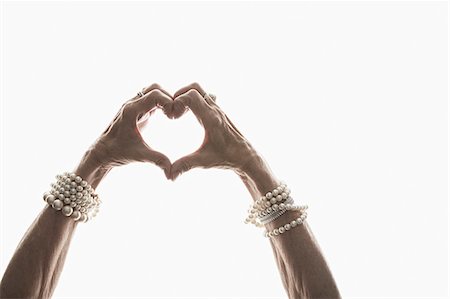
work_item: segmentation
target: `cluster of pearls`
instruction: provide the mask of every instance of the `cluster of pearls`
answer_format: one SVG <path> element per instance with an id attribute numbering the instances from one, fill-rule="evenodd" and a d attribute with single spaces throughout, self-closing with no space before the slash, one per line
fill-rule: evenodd
<path id="1" fill-rule="evenodd" d="M 299 218 L 296 219 L 292 221 L 291 222 L 279 227 L 280 228 L 276 228 L 269 232 L 268 230 L 264 231 L 264 236 L 267 237 L 272 237 L 277 236 L 284 233 L 285 232 L 290 230 L 291 229 L 296 227 L 297 226 L 302 224 L 306 218 L 307 217 L 307 213 L 303 211 Z"/>
<path id="2" fill-rule="evenodd" d="M 85 181 L 79 176 L 73 173 L 65 172 L 64 174 L 56 176 L 57 181 L 51 185 L 51 191 L 44 194 L 43 198 L 50 206 L 56 210 L 61 211 L 64 216 L 70 217 L 76 221 L 86 222 L 96 216 L 101 202 L 97 194 L 94 193 L 95 190 Z"/>
<path id="3" fill-rule="evenodd" d="M 250 206 L 249 213 L 248 217 L 243 221 L 246 223 L 251 223 L 261 228 L 263 224 L 259 221 L 261 218 L 269 215 L 276 211 L 283 210 L 285 209 L 286 204 L 292 204 L 293 202 L 292 198 L 290 198 L 290 191 L 285 183 L 281 183 L 278 187 L 269 192 L 264 196 L 254 202 L 254 204 Z"/>
<path id="4" fill-rule="evenodd" d="M 259 218 L 263 218 L 268 216 L 274 212 L 281 210 L 283 210 L 291 207 L 294 202 L 292 198 L 290 197 L 288 197 L 288 199 L 282 202 L 277 203 L 270 206 L 265 209 L 261 210 L 258 212 L 258 216 Z"/>
<path id="5" fill-rule="evenodd" d="M 278 210 L 264 217 L 260 218 L 260 221 L 263 225 L 271 222 L 282 215 L 286 212 L 290 210 L 303 211 L 307 210 L 309 206 L 305 205 L 299 206 L 298 205 L 290 204 L 286 204 L 285 207 L 281 208 Z"/>
<path id="6" fill-rule="evenodd" d="M 306 205 L 302 206 L 295 205 L 293 200 L 290 195 L 290 191 L 285 183 L 280 183 L 280 185 L 260 198 L 252 204 L 248 210 L 249 214 L 244 223 L 251 223 L 258 227 L 264 227 L 264 225 L 273 221 L 289 210 L 301 211 L 301 217 L 271 232 L 265 232 L 264 235 L 272 237 L 280 234 L 302 223 L 306 217 L 306 211 L 308 207 Z"/>

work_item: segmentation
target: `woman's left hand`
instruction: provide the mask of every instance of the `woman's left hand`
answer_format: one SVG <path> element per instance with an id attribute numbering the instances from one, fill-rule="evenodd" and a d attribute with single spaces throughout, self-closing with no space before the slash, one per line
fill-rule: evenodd
<path id="1" fill-rule="evenodd" d="M 262 163 L 262 159 L 253 148 L 250 143 L 240 132 L 220 107 L 216 104 L 214 99 L 207 95 L 201 86 L 196 82 L 181 89 L 175 93 L 171 115 L 176 118 L 181 116 L 187 109 L 191 110 L 205 129 L 205 135 L 204 140 L 199 149 L 194 152 L 175 161 L 171 168 L 170 177 L 173 181 L 182 173 L 196 167 L 205 168 L 220 168 L 231 169 L 240 174 L 245 173 L 246 167 L 251 164 L 258 165 Z"/>

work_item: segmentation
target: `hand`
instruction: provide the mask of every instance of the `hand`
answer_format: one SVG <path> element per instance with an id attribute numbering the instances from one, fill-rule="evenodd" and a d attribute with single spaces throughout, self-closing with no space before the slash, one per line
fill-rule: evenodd
<path id="1" fill-rule="evenodd" d="M 182 173 L 196 167 L 207 168 L 213 167 L 231 169 L 237 171 L 242 171 L 248 163 L 254 160 L 257 156 L 256 152 L 245 138 L 237 129 L 216 103 L 209 97 L 204 98 L 205 92 L 198 83 L 194 83 L 175 92 L 173 106 L 173 110 L 170 112 L 172 117 L 179 118 L 187 109 L 191 110 L 205 129 L 205 137 L 202 145 L 198 150 L 174 162 L 171 169 L 170 177 L 173 181 Z"/>
<path id="2" fill-rule="evenodd" d="M 105 168 L 123 165 L 133 162 L 150 162 L 155 164 L 164 170 L 165 174 L 169 178 L 171 163 L 165 155 L 152 149 L 146 144 L 141 135 L 139 129 L 143 128 L 148 122 L 148 117 L 157 107 L 162 108 L 166 114 L 171 111 L 173 102 L 170 94 L 165 91 L 156 83 L 144 89 L 142 97 L 137 96 L 126 102 L 121 108 L 111 123 L 99 138 L 95 142 L 90 152 L 98 164 Z"/>

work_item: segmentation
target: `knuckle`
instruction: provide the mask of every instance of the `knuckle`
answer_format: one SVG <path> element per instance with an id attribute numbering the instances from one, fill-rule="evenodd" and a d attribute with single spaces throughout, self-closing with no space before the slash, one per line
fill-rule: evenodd
<path id="1" fill-rule="evenodd" d="M 211 124 L 216 126 L 221 127 L 224 125 L 224 121 L 220 114 L 214 113 L 211 116 Z"/>
<path id="2" fill-rule="evenodd" d="M 185 162 L 181 165 L 181 168 L 182 172 L 186 172 L 190 170 L 193 167 L 189 164 L 191 163 L 188 163 L 187 161 Z"/>
<path id="3" fill-rule="evenodd" d="M 133 99 L 129 100 L 121 105 L 120 111 L 124 111 L 123 110 L 125 107 L 127 105 L 134 101 L 136 99 Z"/>
<path id="4" fill-rule="evenodd" d="M 132 116 L 130 115 L 134 114 L 134 108 L 132 104 L 131 103 L 127 103 L 123 105 L 122 110 L 122 115 L 125 117 Z"/>
<path id="5" fill-rule="evenodd" d="M 199 83 L 198 82 L 194 82 L 190 84 L 190 87 L 197 90 L 201 90 L 201 87 Z"/>
<path id="6" fill-rule="evenodd" d="M 195 89 L 191 89 L 185 94 L 188 96 L 193 99 L 199 99 L 200 95 L 200 93 Z"/>
<path id="7" fill-rule="evenodd" d="M 159 84 L 155 83 L 152 84 L 147 88 L 152 89 L 160 89 L 161 87 Z"/>
<path id="8" fill-rule="evenodd" d="M 149 92 L 148 96 L 153 99 L 159 97 L 163 96 L 164 94 L 161 90 L 157 89 L 153 89 L 153 90 Z"/>
<path id="9" fill-rule="evenodd" d="M 157 101 L 158 98 L 163 94 L 160 90 L 156 89 L 149 91 L 139 102 L 136 102 L 137 105 L 142 107 L 143 106 L 155 105 Z"/>

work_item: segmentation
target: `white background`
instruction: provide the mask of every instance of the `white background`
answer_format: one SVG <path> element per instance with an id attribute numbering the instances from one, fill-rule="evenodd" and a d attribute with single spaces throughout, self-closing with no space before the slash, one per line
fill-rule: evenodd
<path id="1" fill-rule="evenodd" d="M 101 134 L 122 104 L 145 86 L 156 81 L 172 93 L 195 80 L 217 95 L 220 106 L 269 163 L 275 174 L 290 185 L 296 200 L 310 205 L 309 222 L 345 298 L 448 297 L 448 99 L 448 3 L 444 2 L 221 3 L 4 3 L 2 14 L 1 167 L 1 207 L 0 272 L 3 273 L 20 239 L 44 205 L 41 198 L 56 174 L 74 168 L 89 145 Z M 218 170 L 194 170 L 181 176 L 175 183 L 167 181 L 159 169 L 149 164 L 135 164 L 112 170 L 97 190 L 105 202 L 96 220 L 78 227 L 54 298 L 135 297 L 183 297 L 286 298 L 268 240 L 255 228 L 242 223 L 252 199 L 235 173 Z M 204 133 L 191 114 L 173 122 L 156 113 L 144 135 L 149 144 L 167 154 L 172 160 L 197 148 Z"/>

